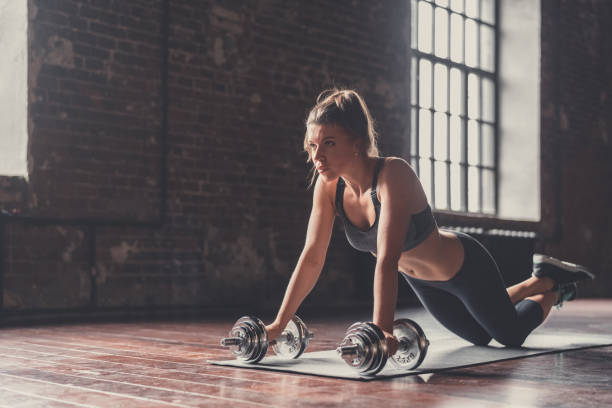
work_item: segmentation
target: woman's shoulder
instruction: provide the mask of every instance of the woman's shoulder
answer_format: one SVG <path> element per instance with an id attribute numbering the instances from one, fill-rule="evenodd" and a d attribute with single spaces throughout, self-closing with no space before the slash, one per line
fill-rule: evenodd
<path id="1" fill-rule="evenodd" d="M 386 157 L 379 179 L 379 199 L 383 200 L 387 197 L 394 197 L 404 202 L 411 213 L 414 213 L 426 205 L 427 200 L 415 171 L 407 161 L 398 157 Z"/>
<path id="2" fill-rule="evenodd" d="M 399 157 L 390 156 L 388 157 L 380 157 L 383 159 L 384 163 L 381 170 L 381 175 L 385 180 L 389 180 L 397 182 L 408 182 L 416 180 L 416 174 L 412 166 L 404 159 Z"/>
<path id="3" fill-rule="evenodd" d="M 325 181 L 322 177 L 317 177 L 315 184 L 314 192 L 315 200 L 317 196 L 321 198 L 325 197 L 325 201 L 330 203 L 335 210 L 336 205 L 335 203 L 336 199 L 336 195 L 339 178 L 334 179 Z"/>

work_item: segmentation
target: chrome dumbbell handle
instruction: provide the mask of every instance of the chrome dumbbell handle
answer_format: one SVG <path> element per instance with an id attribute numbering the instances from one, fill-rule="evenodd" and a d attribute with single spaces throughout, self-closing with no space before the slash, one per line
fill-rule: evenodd
<path id="1" fill-rule="evenodd" d="M 336 351 L 339 355 L 343 357 L 348 356 L 356 356 L 360 354 L 360 350 L 361 352 L 363 348 L 358 345 L 349 345 L 347 346 L 341 346 L 336 349 Z"/>
<path id="2" fill-rule="evenodd" d="M 345 346 L 341 346 L 336 349 L 336 351 L 339 355 L 343 356 L 358 355 L 363 353 L 363 348 L 359 345 L 349 345 Z M 405 352 L 409 350 L 411 346 L 410 340 L 406 339 L 400 339 L 397 353 Z"/>
<path id="3" fill-rule="evenodd" d="M 226 347 L 231 346 L 237 346 L 241 345 L 244 341 L 244 339 L 239 337 L 231 337 L 229 338 L 225 338 L 221 339 L 221 345 Z"/>
<path id="4" fill-rule="evenodd" d="M 296 336 L 290 331 L 283 331 L 280 336 L 276 339 L 276 342 L 293 342 L 296 338 Z M 314 333 L 305 330 L 306 332 L 304 334 L 304 339 L 308 341 L 314 338 Z"/>
<path id="5" fill-rule="evenodd" d="M 221 346 L 234 346 L 241 345 L 246 339 L 239 337 L 230 337 L 228 338 L 221 338 Z M 290 332 L 285 331 L 274 341 L 279 342 L 290 342 L 294 340 L 294 335 Z"/>

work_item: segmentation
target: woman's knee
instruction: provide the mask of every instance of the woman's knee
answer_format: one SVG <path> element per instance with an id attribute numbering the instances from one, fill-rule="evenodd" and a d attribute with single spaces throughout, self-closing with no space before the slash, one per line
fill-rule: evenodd
<path id="1" fill-rule="evenodd" d="M 509 347 L 521 347 L 525 340 L 527 336 L 520 333 L 503 333 L 505 334 L 494 335 L 493 337 L 496 341 L 504 346 Z"/>
<path id="2" fill-rule="evenodd" d="M 492 338 L 492 337 L 486 334 L 471 334 L 467 335 L 461 335 L 461 337 L 474 345 L 480 346 L 484 346 L 488 345 Z"/>

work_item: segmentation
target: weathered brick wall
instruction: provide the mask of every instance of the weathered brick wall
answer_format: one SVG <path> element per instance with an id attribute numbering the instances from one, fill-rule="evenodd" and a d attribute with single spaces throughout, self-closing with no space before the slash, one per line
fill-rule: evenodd
<path id="1" fill-rule="evenodd" d="M 31 198 L 28 204 L 28 213 L 32 215 L 63 218 L 127 219 L 146 220 L 157 219 L 160 210 L 161 58 L 160 1 L 133 1 L 125 2 L 104 0 L 86 1 L 59 0 L 55 1 L 31 0 L 29 4 L 30 23 L 29 28 L 29 128 L 30 133 L 28 162 L 30 174 Z"/>
<path id="2" fill-rule="evenodd" d="M 88 256 L 87 234 L 83 228 L 76 226 L 8 224 L 5 228 L 2 241 L 5 267 L 3 275 L 3 306 L 5 310 L 85 308 L 89 306 L 91 291 L 91 283 Z"/>
<path id="3" fill-rule="evenodd" d="M 547 253 L 587 265 L 597 274 L 597 280 L 583 287 L 582 295 L 612 296 L 612 236 L 612 218 L 608 215 L 612 204 L 612 60 L 609 50 L 612 39 L 612 30 L 609 23 L 612 16 L 612 3 L 602 0 L 564 1 L 542 0 L 542 99 L 542 219 L 543 235 L 539 249 Z"/>
<path id="4" fill-rule="evenodd" d="M 312 191 L 306 189 L 307 170 L 301 150 L 304 117 L 319 91 L 333 84 L 354 87 L 364 94 L 378 123 L 383 154 L 402 154 L 408 130 L 408 2 L 334 1 L 208 1 L 30 0 L 30 179 L 27 184 L 13 179 L 0 179 L 0 207 L 22 218 L 6 217 L 0 222 L 0 274 L 4 311 L 158 308 L 189 306 L 216 308 L 232 305 L 247 310 L 251 305 L 276 307 L 302 247 Z M 542 115 L 543 241 L 538 245 L 547 252 L 601 268 L 610 267 L 605 209 L 610 202 L 609 125 L 611 72 L 604 44 L 610 44 L 610 31 L 606 26 L 612 7 L 603 1 L 558 2 L 542 1 Z M 371 259 L 368 255 L 355 256 L 338 227 L 332 242 L 323 278 L 307 301 L 314 305 L 346 304 L 371 300 Z M 608 295 L 612 278 L 601 275 L 601 289 L 592 287 L 587 294 Z"/>

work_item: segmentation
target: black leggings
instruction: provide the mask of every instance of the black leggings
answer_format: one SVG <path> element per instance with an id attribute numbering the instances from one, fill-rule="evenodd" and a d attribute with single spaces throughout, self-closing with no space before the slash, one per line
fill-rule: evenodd
<path id="1" fill-rule="evenodd" d="M 446 328 L 464 339 L 476 345 L 487 345 L 492 338 L 504 345 L 514 347 L 522 345 L 527 335 L 543 322 L 543 310 L 539 304 L 527 298 L 513 305 L 510 300 L 497 265 L 487 250 L 477 240 L 466 234 L 452 231 L 461 241 L 465 250 L 465 255 L 462 267 L 449 281 L 432 281 L 413 278 L 402 273 L 426 309 Z"/>

